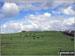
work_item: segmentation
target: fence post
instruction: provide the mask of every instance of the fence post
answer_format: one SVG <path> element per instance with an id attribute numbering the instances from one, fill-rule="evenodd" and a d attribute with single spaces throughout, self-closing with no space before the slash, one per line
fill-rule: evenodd
<path id="1" fill-rule="evenodd" d="M 60 56 L 61 56 L 61 52 L 60 51 Z"/>

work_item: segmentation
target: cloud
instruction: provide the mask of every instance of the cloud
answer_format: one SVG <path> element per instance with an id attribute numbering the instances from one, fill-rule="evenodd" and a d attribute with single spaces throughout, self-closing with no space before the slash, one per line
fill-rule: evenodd
<path id="1" fill-rule="evenodd" d="M 75 13 L 75 12 L 72 8 L 72 6 L 67 7 L 69 8 L 62 9 L 62 12 L 67 15 L 74 15 Z"/>
<path id="2" fill-rule="evenodd" d="M 61 15 L 62 14 L 68 16 L 74 16 L 75 14 L 75 9 L 74 11 L 73 6 L 67 6 L 69 7 L 65 8 L 62 7 L 57 10 L 53 10 L 52 13 L 56 15 Z"/>
<path id="3" fill-rule="evenodd" d="M 0 31 L 7 33 L 12 33 L 19 32 L 20 31 L 22 26 L 21 23 L 12 21 L 8 21 L 10 22 L 6 22 L 1 28 L 2 30 Z"/>
<path id="4" fill-rule="evenodd" d="M 4 18 L 8 18 L 15 17 L 18 15 L 20 10 L 25 10 L 23 11 L 32 10 L 39 10 L 46 9 L 44 10 L 49 9 L 53 9 L 59 6 L 62 6 L 63 9 L 62 10 L 63 13 L 68 15 L 71 14 L 69 15 L 73 14 L 72 15 L 74 14 L 74 10 L 72 9 L 74 6 L 73 7 L 70 5 L 74 5 L 74 0 L 65 0 L 67 1 L 63 0 L 58 1 L 60 0 L 29 0 L 31 1 L 27 0 L 0 0 L 0 1 L 4 2 L 3 7 L 2 5 L 2 9 L 0 9 L 0 12 L 2 12 L 2 14 L 0 14 L 0 19 Z M 58 12 L 53 12 L 56 13 Z M 70 7 L 69 8 L 69 6 L 70 6 Z M 46 12 L 46 14 L 47 14 L 47 13 Z"/>
<path id="5" fill-rule="evenodd" d="M 55 15 L 47 12 L 43 13 L 42 15 L 40 14 L 37 15 L 31 14 L 29 16 L 25 16 L 23 20 L 17 21 L 12 21 L 14 20 L 6 22 L 5 23 L 5 24 L 0 27 L 2 28 L 1 32 L 6 33 L 12 33 L 19 32 L 23 30 L 30 31 L 36 31 L 37 29 L 37 31 L 52 30 L 73 30 L 75 25 L 74 23 L 74 19 L 75 17 L 74 16 L 69 18 L 67 18 L 63 16 L 51 16 L 53 15 Z M 5 18 L 9 18 L 17 16 L 21 10 L 24 11 L 22 10 L 26 11 L 31 10 L 38 11 L 44 9 L 45 10 L 49 10 L 47 9 L 54 11 L 52 9 L 59 7 L 61 7 L 57 9 L 60 11 L 55 12 L 57 11 L 52 12 L 57 14 L 60 15 L 60 13 L 62 13 L 66 15 L 70 15 L 68 16 L 73 15 L 74 15 L 74 9 L 73 11 L 74 6 L 71 5 L 74 5 L 75 1 L 74 3 L 74 0 L 59 0 L 61 1 L 57 0 L 0 0 L 1 1 L 5 2 L 3 6 L 2 6 L 0 10 L 2 14 L 0 14 L 0 19 Z"/>
<path id="6" fill-rule="evenodd" d="M 66 7 L 71 5 L 75 3 L 74 0 L 59 0 L 61 1 L 57 0 L 2 0 L 0 1 L 11 2 L 18 4 L 19 8 L 19 9 L 24 10 L 36 10 L 47 9 L 51 9 L 55 8 L 59 6 Z"/>
<path id="7" fill-rule="evenodd" d="M 19 11 L 18 6 L 14 3 L 8 3 L 6 2 L 3 6 L 1 10 L 1 12 L 4 14 L 0 14 L 0 19 L 3 18 L 8 18 L 17 16 L 19 13 Z"/>
<path id="8" fill-rule="evenodd" d="M 51 16 L 51 14 L 49 13 L 44 13 L 44 16 Z"/>
<path id="9" fill-rule="evenodd" d="M 26 17 L 22 20 L 15 22 L 17 21 L 10 21 L 5 23 L 2 27 L 2 32 L 7 33 L 14 33 L 19 32 L 24 30 L 27 31 L 39 31 L 52 30 L 57 30 L 55 31 L 64 30 L 74 30 L 74 24 L 75 26 L 74 21 L 74 19 L 75 17 L 68 18 L 61 16 L 47 16 L 43 15 L 47 13 L 45 13 L 42 15 L 34 15 L 32 14 L 28 16 L 24 16 Z M 50 14 L 50 13 L 49 12 L 49 14 Z"/>

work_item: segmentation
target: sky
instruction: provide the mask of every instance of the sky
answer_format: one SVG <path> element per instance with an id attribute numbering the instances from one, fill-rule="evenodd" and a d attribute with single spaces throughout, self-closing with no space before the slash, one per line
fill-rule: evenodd
<path id="1" fill-rule="evenodd" d="M 74 14 L 75 10 L 75 2 L 74 2 L 75 0 L 0 0 L 0 29 L 1 29 L 0 33 L 15 33 L 23 31 L 53 31 L 51 30 L 58 31 L 71 30 L 75 30 L 74 27 L 75 29 L 75 22 L 74 24 L 75 15 L 74 17 L 75 13 Z"/>

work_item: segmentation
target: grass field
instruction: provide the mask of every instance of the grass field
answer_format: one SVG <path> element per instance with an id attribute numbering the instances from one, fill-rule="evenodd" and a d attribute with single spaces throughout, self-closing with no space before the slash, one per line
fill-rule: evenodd
<path id="1" fill-rule="evenodd" d="M 60 50 L 60 49 L 64 51 L 74 51 L 74 42 L 70 40 L 74 38 L 74 37 L 63 35 L 62 33 L 54 31 L 34 31 L 32 32 L 24 32 L 12 34 L 1 34 L 1 54 L 4 55 L 58 55 L 58 53 Z M 35 35 L 36 36 L 34 40 L 33 35 Z M 36 37 L 39 36 L 39 38 Z"/>

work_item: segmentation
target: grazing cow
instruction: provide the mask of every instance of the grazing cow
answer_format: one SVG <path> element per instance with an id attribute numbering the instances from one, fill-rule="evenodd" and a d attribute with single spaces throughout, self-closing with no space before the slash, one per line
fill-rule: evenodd
<path id="1" fill-rule="evenodd" d="M 11 39 L 12 41 L 12 36 Z"/>
<path id="2" fill-rule="evenodd" d="M 71 33 L 68 35 L 74 37 L 74 34 Z"/>
<path id="3" fill-rule="evenodd" d="M 35 36 L 33 36 L 33 39 L 35 39 Z"/>
<path id="4" fill-rule="evenodd" d="M 74 33 L 68 32 L 63 32 L 64 35 L 66 35 L 74 37 Z"/>
<path id="5" fill-rule="evenodd" d="M 28 35 L 25 36 L 28 37 Z"/>
<path id="6" fill-rule="evenodd" d="M 63 32 L 64 35 L 66 35 L 66 32 Z"/>
<path id="7" fill-rule="evenodd" d="M 37 40 L 38 39 L 41 37 L 37 36 Z"/>
<path id="8" fill-rule="evenodd" d="M 45 36 L 40 36 L 43 38 Z"/>
<path id="9" fill-rule="evenodd" d="M 74 39 L 71 39 L 71 41 L 74 41 Z"/>

